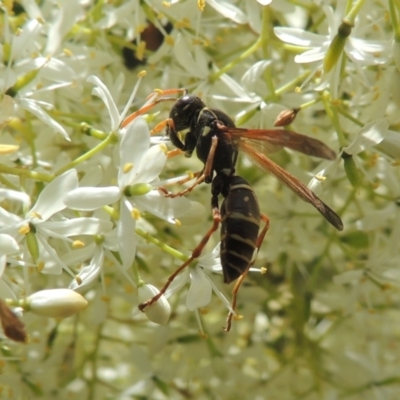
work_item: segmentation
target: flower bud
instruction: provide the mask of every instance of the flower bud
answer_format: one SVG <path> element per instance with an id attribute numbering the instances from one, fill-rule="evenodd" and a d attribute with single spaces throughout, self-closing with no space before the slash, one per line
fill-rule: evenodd
<path id="1" fill-rule="evenodd" d="M 325 73 L 330 72 L 335 65 L 339 59 L 342 53 L 346 43 L 347 38 L 349 37 L 352 29 L 352 25 L 348 22 L 344 21 L 338 28 L 338 32 L 332 41 L 328 49 L 323 62 L 323 69 Z"/>
<path id="2" fill-rule="evenodd" d="M 26 333 L 24 324 L 21 322 L 17 316 L 3 300 L 0 300 L 0 317 L 2 328 L 3 326 L 4 333 L 8 338 L 17 342 L 26 343 L 28 338 Z"/>
<path id="3" fill-rule="evenodd" d="M 343 152 L 342 157 L 344 161 L 344 167 L 347 177 L 354 188 L 357 189 L 361 184 L 361 174 L 355 163 L 353 156 Z"/>
<path id="4" fill-rule="evenodd" d="M 51 289 L 47 290 L 43 290 L 35 293 L 22 300 L 20 306 L 26 310 L 31 312 L 37 315 L 56 318 L 66 318 L 77 313 L 86 307 L 88 303 L 84 297 L 75 291 L 68 289 Z"/>
<path id="5" fill-rule="evenodd" d="M 297 113 L 301 110 L 297 109 L 293 109 L 289 110 L 285 110 L 280 113 L 277 117 L 274 123 L 274 126 L 279 127 L 286 126 L 292 123 L 295 119 L 297 115 Z"/>
<path id="6" fill-rule="evenodd" d="M 170 305 L 163 294 L 158 300 L 149 306 L 144 308 L 143 312 L 144 312 L 149 320 L 158 324 L 165 325 L 168 321 L 171 313 L 171 309 Z M 148 284 L 144 284 L 138 288 L 138 294 L 139 302 L 142 303 L 146 301 L 159 294 L 159 290 L 152 285 Z"/>

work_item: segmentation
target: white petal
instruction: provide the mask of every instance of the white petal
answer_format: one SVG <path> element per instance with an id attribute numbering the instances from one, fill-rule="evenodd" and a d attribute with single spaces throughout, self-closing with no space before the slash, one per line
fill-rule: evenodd
<path id="1" fill-rule="evenodd" d="M 201 308 L 207 305 L 211 301 L 212 290 L 211 286 L 202 269 L 196 267 L 190 271 L 191 285 L 189 289 L 186 301 L 186 305 L 188 310 L 193 311 L 197 309 Z"/>
<path id="2" fill-rule="evenodd" d="M 326 36 L 320 35 L 300 29 L 296 28 L 276 27 L 275 26 L 274 31 L 275 35 L 281 40 L 287 43 L 303 47 L 320 47 L 324 45 L 328 40 Z"/>
<path id="3" fill-rule="evenodd" d="M 296 63 L 309 63 L 322 60 L 324 58 L 327 48 L 323 47 L 319 47 L 312 49 L 305 52 L 299 55 L 296 55 L 294 59 Z"/>
<path id="4" fill-rule="evenodd" d="M 82 282 L 83 283 L 79 284 L 76 279 L 73 279 L 69 286 L 69 288 L 73 290 L 84 287 L 92 282 L 99 276 L 104 260 L 104 252 L 101 247 L 97 246 L 95 252 L 91 261 L 89 265 L 80 270 L 78 275 Z"/>
<path id="5" fill-rule="evenodd" d="M 167 157 L 161 146 L 157 145 L 150 148 L 142 159 L 140 163 L 138 168 L 137 173 L 134 179 L 134 183 L 149 183 L 153 181 L 158 177 L 165 165 L 167 160 Z"/>
<path id="6" fill-rule="evenodd" d="M 347 154 L 354 155 L 359 153 L 365 150 L 378 144 L 385 138 L 387 131 L 389 127 L 389 122 L 385 119 L 381 119 L 376 121 L 369 123 L 358 133 L 354 141 L 348 146 L 343 148 L 343 149 Z"/>
<path id="7" fill-rule="evenodd" d="M 4 96 L 0 101 L 0 128 L 2 127 L 9 122 L 14 115 L 15 109 L 15 102 L 13 98 L 7 95 L 2 95 Z"/>
<path id="8" fill-rule="evenodd" d="M 136 251 L 136 233 L 135 235 L 136 220 L 132 216 L 128 207 L 126 201 L 121 201 L 120 214 L 120 219 L 118 222 L 118 232 L 119 250 L 122 261 L 123 268 L 126 269 L 130 268 L 132 264 L 135 257 Z"/>
<path id="9" fill-rule="evenodd" d="M 257 62 L 248 69 L 243 76 L 241 80 L 242 85 L 248 89 L 253 87 L 254 83 L 258 81 L 265 70 L 272 62 L 272 60 L 263 60 Z"/>
<path id="10" fill-rule="evenodd" d="M 83 217 L 81 218 L 76 218 L 64 221 L 47 221 L 40 224 L 38 229 L 44 229 L 49 232 L 55 237 L 56 236 L 52 234 L 58 234 L 60 238 L 78 235 L 96 235 L 103 234 L 111 230 L 113 226 L 112 221 L 102 220 L 97 218 Z"/>
<path id="11" fill-rule="evenodd" d="M 180 215 L 188 211 L 191 203 L 188 199 L 182 197 L 176 198 L 166 198 L 162 193 L 157 190 L 153 190 L 147 194 L 143 196 L 135 196 L 134 201 L 137 207 L 141 210 L 145 210 L 158 217 L 171 222 Z"/>
<path id="12" fill-rule="evenodd" d="M 17 242 L 12 236 L 5 234 L 0 234 L 0 255 L 7 255 L 16 253 L 19 251 L 19 247 Z"/>
<path id="13" fill-rule="evenodd" d="M 109 187 L 80 187 L 75 189 L 71 191 L 65 196 L 63 200 L 65 205 L 70 208 L 78 210 L 82 210 L 87 211 L 99 209 L 103 206 L 108 205 L 114 203 L 120 199 L 121 195 L 120 189 L 116 186 L 111 186 Z"/>
<path id="14" fill-rule="evenodd" d="M 173 49 L 175 58 L 182 67 L 190 74 L 202 79 L 205 79 L 207 75 L 202 74 L 201 71 L 198 70 L 197 65 L 192 55 L 191 47 L 187 45 L 186 41 L 182 34 L 178 33 Z"/>
<path id="15" fill-rule="evenodd" d="M 31 210 L 30 213 L 35 213 L 40 215 L 42 220 L 44 221 L 51 217 L 53 214 L 66 208 L 66 206 L 63 201 L 63 197 L 70 191 L 78 187 L 78 178 L 76 170 L 69 170 L 56 178 L 45 187 L 40 194 L 35 205 Z"/>
<path id="16" fill-rule="evenodd" d="M 149 148 L 150 142 L 150 134 L 148 126 L 144 119 L 142 117 L 138 117 L 130 124 L 121 140 L 119 148 L 120 154 L 120 168 L 118 174 L 118 179 L 119 187 L 123 188 L 133 183 L 140 163 Z M 129 164 L 133 164 L 133 167 L 128 171 L 124 173 L 124 167 Z"/>
<path id="17" fill-rule="evenodd" d="M 105 105 L 109 113 L 111 120 L 111 131 L 115 131 L 119 128 L 120 122 L 120 118 L 118 110 L 113 98 L 107 87 L 104 84 L 97 76 L 92 75 L 87 78 L 88 82 L 92 83 L 97 86 L 93 89 L 92 94 L 97 96 L 101 98 Z"/>
<path id="18" fill-rule="evenodd" d="M 230 19 L 235 22 L 239 24 L 246 24 L 248 21 L 247 16 L 238 8 L 230 3 L 220 0 L 207 0 L 207 3 L 212 7 L 218 12 L 226 18 Z"/>
<path id="19" fill-rule="evenodd" d="M 37 118 L 63 136 L 65 140 L 70 141 L 68 134 L 62 126 L 48 115 L 34 100 L 27 99 L 22 97 L 19 101 L 21 107 L 34 114 Z"/>
<path id="20" fill-rule="evenodd" d="M 30 198 L 26 193 L 9 189 L 0 188 L 0 201 L 6 200 L 17 201 L 21 202 L 24 206 L 30 206 L 31 200 Z"/>
<path id="21" fill-rule="evenodd" d="M 95 249 L 97 245 L 93 242 L 83 247 L 69 252 L 64 254 L 59 258 L 67 265 L 76 265 L 80 263 L 85 262 L 89 259 L 91 259 L 94 253 Z"/>

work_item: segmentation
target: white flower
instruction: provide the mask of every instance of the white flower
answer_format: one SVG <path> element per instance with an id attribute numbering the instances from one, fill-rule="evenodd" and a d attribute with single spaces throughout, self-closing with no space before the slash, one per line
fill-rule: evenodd
<path id="1" fill-rule="evenodd" d="M 279 39 L 285 42 L 301 47 L 309 48 L 310 49 L 299 55 L 295 56 L 295 62 L 300 63 L 309 63 L 323 60 L 332 41 L 337 33 L 343 18 L 342 13 L 342 9 L 339 5 L 335 13 L 330 6 L 324 6 L 323 9 L 327 19 L 328 25 L 328 35 L 322 35 L 295 28 L 279 27 L 274 27 L 274 32 Z M 373 65 L 385 63 L 387 60 L 386 54 L 388 50 L 387 43 L 382 41 L 368 40 L 359 39 L 354 37 L 355 28 L 353 28 L 352 33 L 347 39 L 346 44 L 344 49 L 349 58 L 354 62 L 358 62 L 364 65 Z M 377 57 L 376 54 L 383 54 L 383 57 Z"/>
<path id="2" fill-rule="evenodd" d="M 67 266 L 62 263 L 56 251 L 48 242 L 49 237 L 65 240 L 69 237 L 83 234 L 90 235 L 96 235 L 106 232 L 111 229 L 112 225 L 109 221 L 100 220 L 96 218 L 80 218 L 57 220 L 50 220 L 55 214 L 67 208 L 62 199 L 64 195 L 78 186 L 77 170 L 69 170 L 52 181 L 41 192 L 34 206 L 26 213 L 25 218 L 15 215 L 0 207 L 0 233 L 4 233 L 10 235 L 19 243 L 25 238 L 25 245 L 34 260 L 35 263 L 42 263 L 41 267 L 44 273 L 52 273 L 59 274 L 63 268 L 73 275 Z"/>
<path id="3" fill-rule="evenodd" d="M 28 111 L 37 117 L 41 121 L 57 132 L 61 134 L 65 140 L 70 140 L 66 130 L 55 120 L 46 113 L 42 108 L 53 108 L 53 105 L 42 100 L 38 100 L 38 96 L 45 91 L 52 91 L 59 88 L 71 85 L 75 75 L 74 71 L 62 61 L 60 59 L 44 57 L 36 54 L 41 46 L 41 32 L 43 27 L 36 19 L 28 21 L 23 28 L 19 35 L 15 35 L 8 31 L 8 19 L 5 13 L 6 31 L 7 42 L 11 44 L 10 58 L 4 66 L 5 71 L 0 79 L 0 90 L 4 93 L 6 93 L 15 98 L 15 104 L 21 108 Z M 41 88 L 32 89 L 32 82 L 43 77 L 54 82 L 50 84 L 43 84 Z M 32 58 L 26 56 L 32 52 Z"/>
<path id="4" fill-rule="evenodd" d="M 71 208 L 81 210 L 95 210 L 103 206 L 119 202 L 118 238 L 119 250 L 123 265 L 125 269 L 131 266 L 136 254 L 136 243 L 135 236 L 136 220 L 140 215 L 139 211 L 146 211 L 170 222 L 175 224 L 175 218 L 189 209 L 190 203 L 187 199 L 181 198 L 173 199 L 167 198 L 157 189 L 158 177 L 164 167 L 167 159 L 163 145 L 150 146 L 150 131 L 143 117 L 137 117 L 127 128 L 120 132 L 118 177 L 118 186 L 98 187 L 80 187 L 67 194 L 64 198 L 65 204 Z M 123 115 L 119 115 L 117 108 L 107 88 L 95 76 L 89 79 L 98 85 L 95 90 L 96 94 L 103 99 L 110 113 L 112 130 L 117 130 L 123 119 Z"/>
<path id="5" fill-rule="evenodd" d="M 322 170 L 318 171 L 308 184 L 308 187 L 318 195 L 322 190 L 322 185 L 328 175 L 332 174 L 339 164 L 344 153 L 350 156 L 354 156 L 372 147 L 377 145 L 383 141 L 387 133 L 389 125 L 388 121 L 385 119 L 379 119 L 381 120 L 374 121 L 367 124 L 357 133 L 355 138 L 348 146 L 344 147 L 341 152 L 334 161 L 328 163 Z M 357 157 L 352 157 L 357 167 L 363 170 L 363 168 Z"/>

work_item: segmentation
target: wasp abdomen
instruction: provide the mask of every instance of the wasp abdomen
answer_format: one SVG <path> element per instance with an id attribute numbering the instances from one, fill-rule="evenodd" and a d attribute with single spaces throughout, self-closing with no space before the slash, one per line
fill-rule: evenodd
<path id="1" fill-rule="evenodd" d="M 253 254 L 256 247 L 260 223 L 260 211 L 257 199 L 250 185 L 242 177 L 232 175 L 228 193 L 221 207 L 221 262 L 223 269 L 225 283 L 229 283 L 237 279 L 248 267 L 252 260 Z"/>

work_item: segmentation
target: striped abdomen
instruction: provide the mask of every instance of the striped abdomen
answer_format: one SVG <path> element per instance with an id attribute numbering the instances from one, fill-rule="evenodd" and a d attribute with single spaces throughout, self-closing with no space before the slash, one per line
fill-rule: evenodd
<path id="1" fill-rule="evenodd" d="M 260 223 L 260 211 L 258 201 L 249 183 L 244 179 L 238 176 L 232 176 L 228 193 L 222 204 L 221 209 L 221 261 L 225 283 L 230 283 L 239 277 L 248 267 L 251 262 L 256 245 Z"/>

